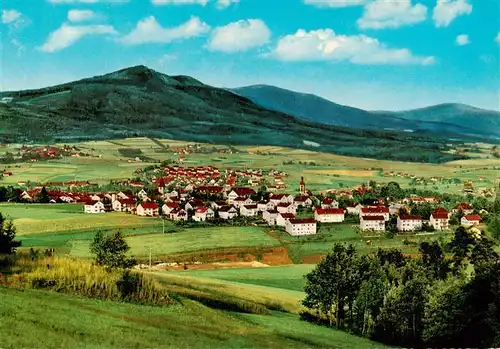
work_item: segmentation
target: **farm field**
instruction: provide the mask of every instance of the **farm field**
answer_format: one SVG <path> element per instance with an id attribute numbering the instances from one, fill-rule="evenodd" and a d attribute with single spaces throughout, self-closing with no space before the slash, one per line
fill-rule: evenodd
<path id="1" fill-rule="evenodd" d="M 134 236 L 126 238 L 127 242 L 131 248 L 129 253 L 135 257 L 143 257 L 149 255 L 150 247 L 154 256 L 165 255 L 176 253 L 191 252 L 217 248 L 217 249 L 241 247 L 260 246 L 274 246 L 279 245 L 278 241 L 267 235 L 263 232 L 262 228 L 256 227 L 215 227 L 211 228 L 199 228 L 183 229 L 174 233 L 166 234 L 151 234 L 138 236 Z M 89 240 L 73 240 L 70 255 L 78 257 L 89 257 Z"/>
<path id="2" fill-rule="evenodd" d="M 215 279 L 248 284 L 265 286 L 297 291 L 303 291 L 305 283 L 304 276 L 313 269 L 313 265 L 307 264 L 300 264 L 298 265 L 292 265 L 278 266 L 263 268 L 241 268 L 227 269 L 205 270 L 189 270 L 180 272 L 177 274 L 193 277 Z"/>
<path id="3" fill-rule="evenodd" d="M 49 348 L 59 347 L 70 348 L 160 348 L 165 347 L 188 348 L 267 348 L 271 347 L 290 348 L 333 347 L 342 349 L 367 348 L 381 348 L 385 346 L 338 331 L 302 322 L 294 314 L 276 313 L 269 315 L 240 314 L 210 309 L 194 301 L 185 300 L 180 304 L 167 307 L 155 307 L 89 299 L 49 292 L 0 288 L 3 310 L 0 314 L 0 334 L 4 348 L 20 348 L 24 347 Z"/>
<path id="4" fill-rule="evenodd" d="M 123 230 L 133 228 L 161 227 L 161 222 L 157 219 L 151 219 L 125 213 L 115 212 L 104 214 L 83 214 L 83 205 L 73 204 L 0 204 L 0 211 L 3 215 L 12 219 L 16 227 L 19 236 L 22 237 L 27 235 L 65 233 L 83 233 L 100 229 L 106 230 L 117 229 Z"/>
<path id="5" fill-rule="evenodd" d="M 205 154 L 195 153 L 184 156 L 184 166 L 212 165 L 222 169 L 231 168 L 259 168 L 268 169 L 273 168 L 287 172 L 289 176 L 285 180 L 289 191 L 295 192 L 301 176 L 305 177 L 308 188 L 314 191 L 324 191 L 330 189 L 355 186 L 371 180 L 382 182 L 396 181 L 403 187 L 408 187 L 411 179 L 400 177 L 381 177 L 378 170 L 408 173 L 420 177 L 438 176 L 473 181 L 475 186 L 488 188 L 493 186 L 498 176 L 497 168 L 500 167 L 500 160 L 489 156 L 489 146 L 484 146 L 484 153 L 472 153 L 476 158 L 451 162 L 443 164 L 424 164 L 356 158 L 282 147 L 250 146 L 237 146 L 244 153 L 230 154 Z M 180 156 L 166 151 L 166 147 L 183 147 L 193 143 L 162 139 L 154 140 L 147 138 L 132 138 L 113 141 L 95 141 L 75 144 L 80 150 L 92 154 L 93 158 L 79 157 L 72 157 L 40 163 L 11 164 L 4 166 L 15 174 L 3 179 L 2 183 L 13 185 L 20 181 L 46 182 L 51 181 L 86 180 L 101 184 L 108 183 L 110 179 L 123 179 L 132 178 L 134 169 L 147 167 L 151 162 L 135 162 L 134 158 L 127 158 L 120 153 L 120 149 L 139 149 L 143 157 L 156 161 L 169 160 L 178 160 Z M 435 183 L 427 187 L 443 192 L 457 193 L 461 191 L 462 184 Z M 10 148 L 0 148 L 0 152 L 5 151 L 13 152 L 20 145 L 10 145 Z M 222 145 L 209 145 L 218 147 Z"/>

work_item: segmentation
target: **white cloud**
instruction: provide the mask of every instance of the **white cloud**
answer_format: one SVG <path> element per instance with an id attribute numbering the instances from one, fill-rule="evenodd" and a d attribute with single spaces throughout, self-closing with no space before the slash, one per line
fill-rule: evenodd
<path id="1" fill-rule="evenodd" d="M 86 36 L 93 35 L 115 35 L 119 33 L 111 26 L 107 25 L 74 26 L 64 23 L 63 23 L 61 27 L 50 34 L 47 40 L 40 48 L 41 51 L 52 53 L 67 48 Z"/>
<path id="2" fill-rule="evenodd" d="M 68 20 L 72 22 L 77 22 L 88 21 L 94 19 L 98 17 L 96 13 L 90 10 L 70 10 L 68 13 Z"/>
<path id="3" fill-rule="evenodd" d="M 152 4 L 157 6 L 162 5 L 199 5 L 203 6 L 207 5 L 209 1 L 207 0 L 151 0 Z"/>
<path id="4" fill-rule="evenodd" d="M 341 7 L 356 6 L 363 5 L 369 2 L 371 0 L 304 0 L 302 1 L 306 4 L 311 5 L 319 7 Z"/>
<path id="5" fill-rule="evenodd" d="M 19 11 L 15 10 L 2 10 L 2 15 L 1 19 L 3 24 L 11 24 L 16 22 L 22 19 L 22 15 Z"/>
<path id="6" fill-rule="evenodd" d="M 230 23 L 226 26 L 218 27 L 213 31 L 207 45 L 208 49 L 215 51 L 232 52 L 244 51 L 267 44 L 271 36 L 271 31 L 263 21 L 259 19 L 249 19 Z"/>
<path id="7" fill-rule="evenodd" d="M 221 9 L 223 9 L 228 7 L 232 5 L 232 4 L 239 3 L 239 0 L 217 0 L 217 7 Z"/>
<path id="8" fill-rule="evenodd" d="M 436 27 L 446 27 L 457 17 L 463 15 L 469 15 L 472 11 L 472 5 L 468 3 L 468 0 L 437 0 L 437 4 L 433 11 L 433 19 L 435 23 Z"/>
<path id="9" fill-rule="evenodd" d="M 178 59 L 178 56 L 174 54 L 165 54 L 159 58 L 157 63 L 161 68 L 165 68 L 168 62 L 169 63 L 175 61 Z"/>
<path id="10" fill-rule="evenodd" d="M 201 21 L 198 17 L 192 17 L 184 23 L 176 27 L 170 28 L 163 28 L 156 20 L 153 15 L 138 22 L 137 27 L 119 41 L 125 44 L 134 45 L 148 43 L 168 43 L 177 40 L 186 39 L 199 36 L 205 34 L 210 30 L 210 26 L 206 23 Z"/>
<path id="11" fill-rule="evenodd" d="M 419 3 L 413 5 L 411 0 L 400 0 L 396 1 L 376 0 L 365 5 L 364 14 L 357 22 L 360 27 L 364 29 L 369 28 L 373 29 L 396 28 L 406 25 L 410 25 L 424 21 L 427 16 L 427 7 Z"/>
<path id="12" fill-rule="evenodd" d="M 500 43 L 500 31 L 495 38 L 495 42 Z"/>
<path id="13" fill-rule="evenodd" d="M 321 29 L 308 32 L 300 28 L 295 34 L 282 37 L 279 41 L 274 51 L 267 55 L 283 61 L 348 61 L 355 64 L 369 65 L 398 64 L 403 65 L 407 64 L 426 65 L 432 64 L 436 61 L 434 57 L 424 57 L 414 56 L 409 49 L 393 49 L 387 47 L 376 39 L 363 35 L 358 35 L 348 36 L 335 34 L 332 29 Z"/>
<path id="14" fill-rule="evenodd" d="M 461 34 L 456 37 L 456 44 L 460 46 L 464 46 L 470 44 L 470 40 L 468 35 L 466 34 Z"/>

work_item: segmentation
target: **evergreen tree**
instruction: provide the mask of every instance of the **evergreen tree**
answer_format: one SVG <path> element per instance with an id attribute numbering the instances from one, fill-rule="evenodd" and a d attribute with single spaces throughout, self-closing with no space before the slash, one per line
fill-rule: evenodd
<path id="1" fill-rule="evenodd" d="M 49 203 L 51 199 L 47 192 L 47 191 L 44 185 L 41 190 L 40 192 L 36 198 L 36 202 L 41 203 Z"/>
<path id="2" fill-rule="evenodd" d="M 0 212 L 0 255 L 5 255 L 14 254 L 17 248 L 21 246 L 21 242 L 15 240 L 16 234 L 16 229 L 11 220 L 7 220 Z"/>

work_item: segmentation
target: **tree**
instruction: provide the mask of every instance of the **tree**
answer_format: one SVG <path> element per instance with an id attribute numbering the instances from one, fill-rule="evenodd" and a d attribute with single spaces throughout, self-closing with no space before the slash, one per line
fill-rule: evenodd
<path id="1" fill-rule="evenodd" d="M 427 270 L 431 272 L 433 279 L 438 279 L 442 280 L 446 279 L 448 272 L 450 271 L 449 262 L 445 260 L 444 252 L 441 247 L 437 241 L 433 241 L 432 243 L 426 242 L 421 242 L 419 249 L 422 256 L 421 263 Z"/>
<path id="2" fill-rule="evenodd" d="M 49 203 L 51 199 L 47 192 L 47 191 L 44 185 L 41 190 L 39 194 L 38 194 L 36 198 L 36 202 L 41 203 Z"/>
<path id="3" fill-rule="evenodd" d="M 346 313 L 345 305 L 352 304 L 355 297 L 355 294 L 362 281 L 358 267 L 360 265 L 357 260 L 358 258 L 355 248 L 351 245 L 347 246 L 338 243 L 333 246 L 333 251 L 328 254 L 316 267 L 312 272 L 306 275 L 306 285 L 305 287 L 306 297 L 303 301 L 303 305 L 309 308 L 318 310 L 328 318 L 332 327 L 334 322 L 337 328 L 341 327 Z"/>
<path id="4" fill-rule="evenodd" d="M 494 239 L 500 240 L 500 215 L 496 214 L 494 216 L 489 219 L 488 225 L 488 229 Z"/>
<path id="5" fill-rule="evenodd" d="M 7 255 L 14 254 L 17 248 L 21 246 L 21 242 L 15 240 L 16 234 L 16 229 L 11 220 L 6 220 L 0 212 L 0 255 Z"/>
<path id="6" fill-rule="evenodd" d="M 102 231 L 98 231 L 95 236 L 90 246 L 91 253 L 95 256 L 95 261 L 99 264 L 111 268 L 128 268 L 135 264 L 135 261 L 127 258 L 126 253 L 130 248 L 124 239 L 121 233 L 117 232 L 111 235 L 104 235 Z"/>

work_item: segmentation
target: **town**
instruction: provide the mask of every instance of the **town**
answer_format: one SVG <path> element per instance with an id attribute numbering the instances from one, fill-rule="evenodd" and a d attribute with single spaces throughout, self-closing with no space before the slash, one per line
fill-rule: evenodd
<path id="1" fill-rule="evenodd" d="M 68 185 L 69 191 L 48 189 L 40 185 L 23 191 L 18 195 L 23 202 L 82 204 L 85 214 L 104 214 L 111 211 L 124 212 L 146 217 L 161 217 L 178 223 L 187 222 L 197 223 L 208 222 L 230 224 L 235 221 L 244 220 L 243 224 L 263 224 L 283 229 L 292 236 L 315 235 L 319 225 L 341 223 L 347 221 L 357 225 L 357 230 L 363 234 L 390 231 L 397 233 L 444 231 L 449 230 L 452 217 L 455 224 L 469 227 L 481 224 L 481 216 L 489 213 L 481 208 L 475 209 L 469 202 L 458 202 L 452 207 L 444 208 L 441 196 L 419 196 L 415 194 L 402 198 L 389 195 L 382 197 L 367 199 L 365 195 L 373 192 L 373 188 L 365 184 L 353 189 L 341 189 L 315 194 L 306 188 L 306 181 L 303 177 L 294 190 L 288 190 L 282 179 L 288 175 L 281 171 L 254 169 L 228 169 L 221 171 L 212 166 L 185 167 L 177 166 L 157 166 L 135 171 L 138 180 L 121 183 L 131 189 L 110 192 L 92 193 L 75 191 L 79 185 L 88 186 L 89 182 L 54 183 Z M 433 208 L 420 214 L 416 213 L 424 206 Z"/>

